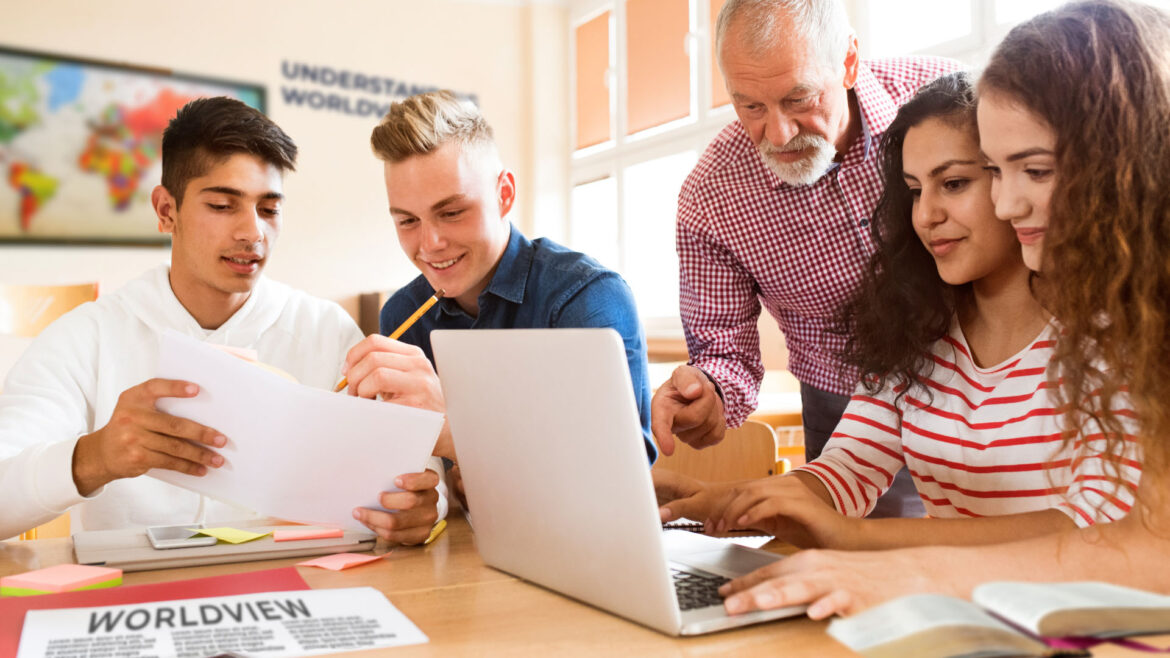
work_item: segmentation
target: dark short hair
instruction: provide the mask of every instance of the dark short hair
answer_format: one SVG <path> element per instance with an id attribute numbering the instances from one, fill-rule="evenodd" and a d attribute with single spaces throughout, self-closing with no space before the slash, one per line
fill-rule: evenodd
<path id="1" fill-rule="evenodd" d="M 162 141 L 162 184 L 180 204 L 187 184 L 193 179 L 205 174 L 211 166 L 238 153 L 253 155 L 285 172 L 295 170 L 297 147 L 291 138 L 264 114 L 238 100 L 226 97 L 195 99 L 180 109 L 164 131 Z"/>

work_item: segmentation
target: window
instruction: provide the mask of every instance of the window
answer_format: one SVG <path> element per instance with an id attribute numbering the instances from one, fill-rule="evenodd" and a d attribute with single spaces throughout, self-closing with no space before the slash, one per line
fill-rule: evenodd
<path id="1" fill-rule="evenodd" d="M 679 119 L 685 119 L 691 115 L 690 9 L 687 0 L 626 0 L 627 50 L 627 117 L 626 134 L 632 134 Z"/>
<path id="2" fill-rule="evenodd" d="M 863 57 L 875 58 L 919 53 L 950 57 L 977 67 L 984 63 L 994 47 L 1012 26 L 1037 14 L 1058 6 L 1063 0 L 949 0 L 945 3 L 934 0 L 885 0 L 881 3 L 855 2 L 853 16 Z"/>
<path id="3" fill-rule="evenodd" d="M 570 227 L 569 242 L 576 249 L 592 256 L 608 268 L 621 270 L 620 237 L 617 219 L 617 189 L 615 177 L 606 176 L 597 180 L 581 183 L 573 188 L 570 201 L 570 213 L 575 220 Z"/>
<path id="4" fill-rule="evenodd" d="M 710 49 L 714 37 L 708 27 L 724 0 L 583 0 L 572 7 L 571 27 L 575 82 L 571 86 L 579 96 L 588 88 L 605 100 L 574 98 L 575 149 L 571 164 L 570 216 L 567 231 L 569 247 L 588 253 L 623 275 L 633 290 L 648 333 L 653 336 L 682 337 L 678 313 L 678 275 L 674 239 L 674 227 L 678 190 L 707 143 L 734 117 Z M 610 48 L 604 55 L 596 54 L 602 42 Z M 608 41 L 598 36 L 606 24 Z"/>
<path id="5" fill-rule="evenodd" d="M 678 314 L 678 261 L 673 238 L 678 194 L 682 182 L 697 162 L 698 151 L 689 150 L 640 162 L 623 168 L 622 216 L 631 219 L 625 223 L 621 244 L 622 258 L 621 271 L 634 291 L 639 310 L 645 318 L 669 318 Z M 660 321 L 651 328 L 657 330 L 670 330 Z"/>
<path id="6" fill-rule="evenodd" d="M 869 28 L 862 43 L 872 57 L 882 57 L 911 53 L 946 44 L 955 49 L 975 46 L 974 23 L 973 11 L 977 3 L 970 0 L 949 0 L 945 3 L 934 0 L 888 0 L 877 7 L 867 3 L 869 14 Z"/>
<path id="7" fill-rule="evenodd" d="M 717 54 L 712 50 L 708 67 L 710 72 L 710 107 L 714 108 L 730 104 L 730 98 L 727 92 L 717 59 Z M 715 26 L 717 18 L 725 0 L 707 0 L 709 4 L 709 46 L 713 50 L 715 39 Z"/>
<path id="8" fill-rule="evenodd" d="M 576 86 L 575 91 L 577 124 L 576 129 L 576 147 L 583 148 L 609 141 L 611 131 L 610 110 L 609 75 L 611 63 L 611 11 L 604 11 L 578 26 L 575 31 L 576 53 Z"/>

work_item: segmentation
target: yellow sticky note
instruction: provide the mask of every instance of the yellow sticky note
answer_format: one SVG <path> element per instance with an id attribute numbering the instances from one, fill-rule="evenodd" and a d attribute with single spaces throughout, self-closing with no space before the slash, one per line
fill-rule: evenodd
<path id="1" fill-rule="evenodd" d="M 263 533 L 258 533 L 237 529 L 225 527 L 213 528 L 198 529 L 188 528 L 188 530 L 194 533 L 215 537 L 219 540 L 234 544 L 238 544 L 255 540 L 271 534 L 271 531 Z"/>

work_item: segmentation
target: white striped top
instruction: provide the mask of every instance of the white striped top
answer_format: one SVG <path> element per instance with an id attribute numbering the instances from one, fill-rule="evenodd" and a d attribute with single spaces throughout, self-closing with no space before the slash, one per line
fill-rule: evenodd
<path id="1" fill-rule="evenodd" d="M 852 517 L 865 517 L 904 464 L 910 471 L 929 516 L 941 518 L 979 517 L 1023 513 L 1059 507 L 1080 526 L 1122 518 L 1130 509 L 1141 472 L 1133 426 L 1134 416 L 1124 395 L 1115 397 L 1116 412 L 1126 424 L 1126 451 L 1119 470 L 1124 486 L 1114 486 L 1116 467 L 1101 457 L 1103 433 L 1091 433 L 1061 452 L 1062 411 L 1054 406 L 1046 376 L 1057 329 L 1051 324 L 1027 347 L 1002 363 L 982 369 L 975 364 L 958 322 L 953 323 L 949 335 L 931 346 L 933 369 L 925 379 L 926 389 L 918 385 L 898 399 L 899 389 L 888 387 L 871 396 L 860 385 L 821 456 L 800 469 L 815 475 L 829 490 L 839 512 Z"/>

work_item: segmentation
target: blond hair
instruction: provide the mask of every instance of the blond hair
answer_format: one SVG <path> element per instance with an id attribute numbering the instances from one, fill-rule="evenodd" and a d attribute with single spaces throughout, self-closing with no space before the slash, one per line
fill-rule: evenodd
<path id="1" fill-rule="evenodd" d="M 402 101 L 393 103 L 388 112 L 371 134 L 371 145 L 375 155 L 383 161 L 397 163 L 413 156 L 430 154 L 452 140 L 462 145 L 484 148 L 495 154 L 495 145 L 492 130 L 475 105 L 469 101 L 460 99 L 451 91 L 441 90 L 412 96 Z"/>

